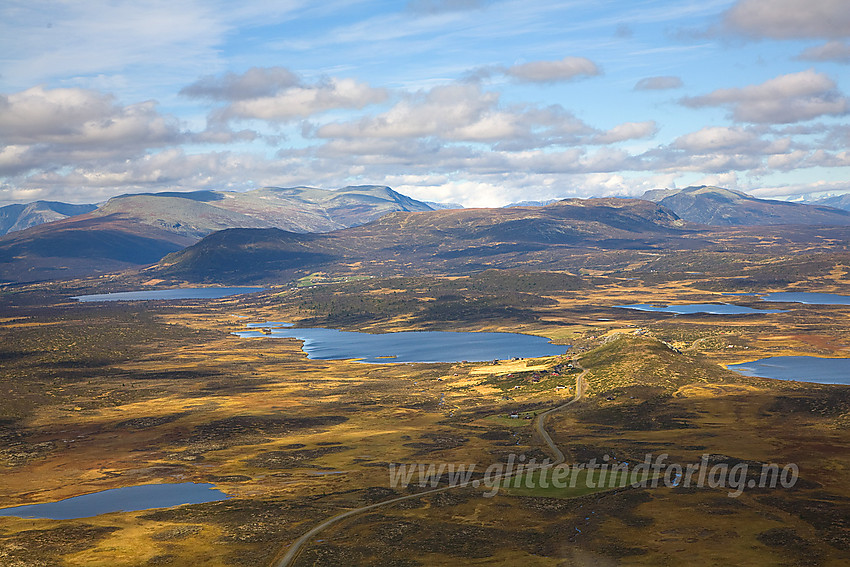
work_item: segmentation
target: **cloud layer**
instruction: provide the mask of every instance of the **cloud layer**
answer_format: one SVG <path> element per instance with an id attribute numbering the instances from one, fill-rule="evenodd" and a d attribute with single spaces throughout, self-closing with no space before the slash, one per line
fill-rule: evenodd
<path id="1" fill-rule="evenodd" d="M 134 3 L 127 0 L 62 4 L 36 0 L 0 5 L 0 74 L 6 87 L 0 95 L 0 203 L 41 198 L 92 202 L 119 192 L 212 188 L 246 189 L 263 185 L 337 185 L 383 182 L 419 198 L 483 205 L 554 197 L 642 193 L 646 189 L 675 184 L 723 183 L 744 190 L 765 185 L 773 192 L 835 190 L 846 177 L 850 139 L 847 65 L 850 61 L 850 15 L 845 0 L 711 0 L 707 2 L 601 4 L 502 0 L 415 0 L 397 5 L 347 0 L 228 3 L 222 0 Z"/>
<path id="2" fill-rule="evenodd" d="M 34 87 L 25 91 L 0 96 L 0 137 L 4 144 L 0 158 L 0 174 L 11 174 L 25 172 L 33 168 L 55 168 L 86 161 L 96 163 L 108 159 L 119 159 L 137 155 L 149 149 L 173 145 L 183 141 L 177 118 L 160 114 L 155 103 L 151 101 L 122 106 L 117 103 L 112 96 L 80 88 L 50 89 Z"/>
<path id="3" fill-rule="evenodd" d="M 719 89 L 705 95 L 684 98 L 681 103 L 692 108 L 717 106 L 729 108 L 733 120 L 742 122 L 765 123 L 777 124 L 799 122 L 827 115 L 840 116 L 847 114 L 850 109 L 850 99 L 840 93 L 835 82 L 825 74 L 809 70 L 780 76 L 756 85 L 751 85 L 741 88 L 731 88 Z"/>

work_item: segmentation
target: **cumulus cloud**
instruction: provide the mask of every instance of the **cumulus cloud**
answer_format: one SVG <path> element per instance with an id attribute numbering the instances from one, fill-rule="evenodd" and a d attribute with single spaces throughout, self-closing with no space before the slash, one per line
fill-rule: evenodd
<path id="1" fill-rule="evenodd" d="M 141 146 L 175 142 L 178 138 L 178 128 L 176 119 L 158 114 L 153 100 L 121 107 L 112 96 L 85 89 L 73 88 L 47 89 L 35 87 L 21 92 L 0 96 L 0 136 L 4 141 L 14 143 L 53 143 L 87 145 L 108 145 L 116 143 L 130 143 Z"/>
<path id="2" fill-rule="evenodd" d="M 203 98 L 215 100 L 234 101 L 273 96 L 281 91 L 299 84 L 300 80 L 294 73 L 282 67 L 261 68 L 255 67 L 241 74 L 229 72 L 221 76 L 207 75 L 180 90 L 180 94 L 194 98 Z"/>
<path id="3" fill-rule="evenodd" d="M 774 164 L 778 165 L 789 163 L 800 156 L 799 152 L 808 153 L 805 149 L 801 148 L 789 137 L 776 137 L 769 129 L 752 127 L 748 128 L 713 126 L 703 128 L 680 136 L 668 144 L 649 150 L 639 157 L 638 163 L 647 170 L 677 172 L 692 172 L 718 174 L 723 172 L 748 171 L 763 173 Z"/>
<path id="4" fill-rule="evenodd" d="M 727 31 L 755 38 L 786 39 L 813 38 L 843 38 L 850 37 L 850 11 L 846 0 L 740 0 L 723 15 L 723 26 Z"/>
<path id="5" fill-rule="evenodd" d="M 843 63 L 850 63 L 850 44 L 840 41 L 831 41 L 822 45 L 811 47 L 806 49 L 797 56 L 797 59 L 809 61 L 829 61 Z"/>
<path id="6" fill-rule="evenodd" d="M 546 83 L 572 80 L 584 76 L 593 76 L 602 74 L 597 65 L 587 58 L 569 56 L 557 61 L 536 61 L 512 66 L 505 69 L 505 74 L 521 81 Z"/>
<path id="7" fill-rule="evenodd" d="M 676 139 L 671 145 L 675 148 L 697 153 L 716 152 L 720 150 L 740 150 L 749 146 L 759 138 L 755 133 L 736 127 L 705 127 L 698 131 L 686 134 Z"/>
<path id="8" fill-rule="evenodd" d="M 5 172 L 18 173 L 32 167 L 54 167 L 74 163 L 79 160 L 91 160 L 132 156 L 151 148 L 168 146 L 185 139 L 176 118 L 158 113 L 155 102 L 149 101 L 122 106 L 112 96 L 89 90 L 76 88 L 46 89 L 42 87 L 35 87 L 16 93 L 0 96 L 0 137 L 6 145 L 0 159 L 0 168 Z"/>
<path id="9" fill-rule="evenodd" d="M 674 76 L 656 76 L 654 77 L 647 77 L 640 80 L 634 85 L 634 90 L 661 90 L 681 88 L 683 84 L 682 80 L 678 77 Z"/>
<path id="10" fill-rule="evenodd" d="M 365 83 L 350 79 L 331 78 L 312 85 L 300 84 L 279 88 L 274 94 L 236 99 L 224 107 L 213 112 L 212 119 L 216 122 L 226 122 L 233 119 L 249 120 L 256 119 L 272 122 L 284 122 L 335 109 L 359 109 L 369 105 L 385 101 L 388 97 L 387 89 L 374 88 Z"/>
<path id="11" fill-rule="evenodd" d="M 834 81 L 826 75 L 810 69 L 802 72 L 782 75 L 760 84 L 737 88 L 719 89 L 702 96 L 682 98 L 681 103 L 692 108 L 698 108 L 718 106 L 730 109 L 732 119 L 741 122 L 774 124 L 793 123 L 827 115 L 838 116 L 850 113 L 850 100 L 839 92 Z"/>
<path id="12" fill-rule="evenodd" d="M 463 143 L 486 144 L 497 150 L 516 151 L 555 145 L 575 145 L 585 143 L 609 143 L 651 135 L 655 129 L 654 123 L 628 123 L 604 133 L 590 126 L 559 105 L 541 107 L 530 105 L 501 106 L 498 93 L 483 91 L 479 85 L 466 83 L 439 86 L 427 91 L 406 96 L 384 113 L 346 122 L 332 122 L 315 127 L 309 134 L 322 139 L 432 139 L 447 143 Z"/>
<path id="13" fill-rule="evenodd" d="M 646 138 L 654 136 L 658 130 L 656 123 L 653 121 L 646 121 L 644 122 L 628 122 L 618 125 L 607 131 L 596 135 L 591 138 L 591 143 L 600 144 L 608 144 L 630 140 Z"/>
<path id="14" fill-rule="evenodd" d="M 834 167 L 846 167 L 850 166 L 850 153 L 846 150 L 838 152 L 830 152 L 823 150 L 817 150 L 812 153 L 809 166 Z"/>
<path id="15" fill-rule="evenodd" d="M 446 136 L 460 128 L 468 128 L 480 120 L 498 101 L 498 95 L 494 93 L 482 93 L 477 85 L 449 85 L 436 87 L 427 92 L 406 97 L 384 113 L 350 122 L 333 122 L 320 127 L 316 133 L 319 137 L 326 138 L 340 137 L 345 138 L 369 137 L 376 138 L 406 138 L 439 135 Z M 507 126 L 503 121 L 500 125 L 494 120 L 490 127 L 503 131 Z M 479 137 L 487 135 L 482 127 L 478 133 Z"/>
<path id="16" fill-rule="evenodd" d="M 248 129 L 234 131 L 228 128 L 215 125 L 212 128 L 208 127 L 205 131 L 191 133 L 190 138 L 194 143 L 209 144 L 227 144 L 239 142 L 248 142 L 263 138 L 258 132 Z"/>
<path id="17" fill-rule="evenodd" d="M 782 171 L 787 171 L 801 167 L 806 167 L 805 161 L 809 154 L 810 153 L 803 150 L 796 150 L 791 152 L 773 155 L 767 158 L 767 166 L 771 169 Z"/>

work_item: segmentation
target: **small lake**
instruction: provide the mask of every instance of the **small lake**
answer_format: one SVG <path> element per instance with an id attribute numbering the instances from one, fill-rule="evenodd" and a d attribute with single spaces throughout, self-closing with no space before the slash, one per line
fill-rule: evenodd
<path id="1" fill-rule="evenodd" d="M 751 362 L 727 365 L 728 368 L 748 376 L 756 376 L 784 380 L 789 380 L 825 384 L 839 384 L 850 385 L 850 358 L 824 358 L 808 356 L 779 356 L 761 359 Z"/>
<path id="2" fill-rule="evenodd" d="M 82 302 L 115 301 L 160 300 L 191 299 L 216 299 L 229 296 L 264 291 L 264 287 L 205 287 L 203 288 L 181 288 L 162 290 L 154 290 L 122 292 L 76 296 L 71 298 Z"/>
<path id="3" fill-rule="evenodd" d="M 554 345 L 545 337 L 512 333 L 472 332 L 448 332 L 424 331 L 371 334 L 323 328 L 282 328 L 271 323 L 250 325 L 252 328 L 265 327 L 270 329 L 270 334 L 255 330 L 241 331 L 233 334 L 242 337 L 293 338 L 303 341 L 303 350 L 310 359 L 328 360 L 355 359 L 367 363 L 404 363 L 411 362 L 426 363 L 501 360 L 517 357 L 523 358 L 561 355 L 568 349 L 569 345 Z"/>
<path id="4" fill-rule="evenodd" d="M 175 484 L 153 484 L 118 488 L 70 498 L 56 502 L 19 506 L 0 509 L 0 516 L 14 516 L 24 518 L 38 518 L 60 520 L 84 518 L 112 512 L 130 512 L 158 508 L 166 508 L 186 504 L 196 504 L 223 500 L 230 498 L 210 484 L 188 482 Z"/>
<path id="5" fill-rule="evenodd" d="M 614 307 L 653 312 L 670 313 L 677 315 L 690 314 L 717 314 L 728 315 L 751 314 L 761 314 L 782 313 L 785 311 L 777 310 L 764 310 L 722 303 L 718 304 L 690 304 L 668 305 L 663 306 L 650 304 L 642 304 L 618 305 Z"/>

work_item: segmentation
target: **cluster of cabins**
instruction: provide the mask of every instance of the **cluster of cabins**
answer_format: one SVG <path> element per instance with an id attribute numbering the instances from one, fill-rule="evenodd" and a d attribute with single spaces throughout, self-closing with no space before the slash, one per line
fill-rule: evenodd
<path id="1" fill-rule="evenodd" d="M 532 383 L 538 383 L 543 379 L 544 375 L 557 377 L 570 370 L 575 368 L 572 362 L 568 359 L 567 363 L 554 365 L 550 370 L 535 371 L 530 374 L 522 376 L 524 379 Z M 516 411 L 509 414 L 508 417 L 514 419 L 518 419 L 522 416 Z M 567 386 L 559 384 L 554 388 L 557 390 L 567 390 Z M 513 378 L 515 374 L 508 374 L 506 378 Z M 532 419 L 531 415 L 525 415 L 524 419 Z M 512 389 L 518 389 L 522 386 L 516 385 Z"/>

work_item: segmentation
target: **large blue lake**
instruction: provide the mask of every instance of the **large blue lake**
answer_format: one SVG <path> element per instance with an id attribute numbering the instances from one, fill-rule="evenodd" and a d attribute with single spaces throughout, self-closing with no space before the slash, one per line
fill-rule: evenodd
<path id="1" fill-rule="evenodd" d="M 84 518 L 119 511 L 130 512 L 158 508 L 165 508 L 185 504 L 196 504 L 223 500 L 230 497 L 208 484 L 186 482 L 177 484 L 153 484 L 118 488 L 70 498 L 56 502 L 12 507 L 0 509 L 0 516 L 14 516 L 24 518 L 40 518 L 60 520 Z"/>
<path id="2" fill-rule="evenodd" d="M 616 305 L 614 307 L 653 312 L 670 313 L 678 315 L 683 314 L 720 314 L 727 315 L 750 314 L 761 314 L 780 313 L 785 312 L 780 310 L 764 310 L 722 303 L 718 304 L 683 304 L 659 306 L 660 305 L 645 304 Z"/>
<path id="3" fill-rule="evenodd" d="M 799 303 L 817 305 L 850 305 L 850 296 L 826 293 L 808 292 L 773 292 L 767 293 L 748 292 L 744 293 L 725 293 L 722 295 L 733 296 L 758 296 L 760 300 L 771 302 L 784 302 Z"/>
<path id="4" fill-rule="evenodd" d="M 427 363 L 473 361 L 562 355 L 569 347 L 565 345 L 553 345 L 546 337 L 509 333 L 473 332 L 398 332 L 379 334 L 371 334 L 322 328 L 277 328 L 271 323 L 261 324 L 252 324 L 251 328 L 270 327 L 270 334 L 255 330 L 240 331 L 233 334 L 244 337 L 294 338 L 303 341 L 303 349 L 310 359 L 330 360 L 355 359 L 368 363 L 395 363 L 418 362 Z"/>
<path id="5" fill-rule="evenodd" d="M 191 299 L 216 299 L 233 295 L 257 292 L 266 289 L 261 287 L 207 287 L 203 288 L 179 288 L 163 290 L 152 290 L 86 295 L 71 297 L 82 302 L 115 301 L 160 300 Z"/>
<path id="6" fill-rule="evenodd" d="M 841 384 L 850 385 L 850 358 L 824 358 L 808 356 L 780 356 L 765 358 L 750 362 L 728 365 L 728 368 L 749 376 L 757 376 L 785 380 L 790 380 L 826 384 Z"/>
<path id="7" fill-rule="evenodd" d="M 765 301 L 782 302 L 793 302 L 806 304 L 825 305 L 850 305 L 850 296 L 846 296 L 835 294 L 807 292 L 776 292 L 763 295 L 761 299 Z"/>

